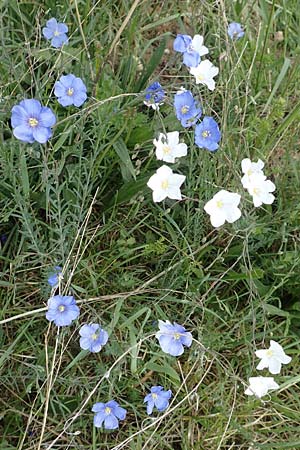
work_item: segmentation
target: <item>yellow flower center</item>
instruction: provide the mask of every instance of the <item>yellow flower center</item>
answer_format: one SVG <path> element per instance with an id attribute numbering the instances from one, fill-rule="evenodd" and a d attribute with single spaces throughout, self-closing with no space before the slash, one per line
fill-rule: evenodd
<path id="1" fill-rule="evenodd" d="M 260 189 L 256 187 L 256 188 L 253 189 L 253 192 L 255 195 L 259 195 L 260 193 Z"/>
<path id="2" fill-rule="evenodd" d="M 171 153 L 171 149 L 170 146 L 166 145 L 164 145 L 162 151 L 163 149 L 163 153 L 165 154 L 169 154 Z"/>
<path id="3" fill-rule="evenodd" d="M 109 415 L 111 412 L 111 408 L 110 407 L 106 407 L 105 410 L 105 414 Z"/>
<path id="4" fill-rule="evenodd" d="M 219 199 L 216 203 L 217 208 L 222 208 L 223 206 L 223 202 L 220 200 Z"/>
<path id="5" fill-rule="evenodd" d="M 269 358 L 273 356 L 274 353 L 273 350 L 269 349 L 270 350 L 267 350 L 266 354 Z"/>
<path id="6" fill-rule="evenodd" d="M 35 118 L 29 118 L 28 122 L 30 126 L 34 128 L 35 127 L 38 125 L 38 120 Z"/>
<path id="7" fill-rule="evenodd" d="M 189 106 L 186 105 L 181 108 L 181 112 L 182 114 L 186 114 L 189 110 Z"/>
<path id="8" fill-rule="evenodd" d="M 195 77 L 197 77 L 197 81 L 203 81 L 204 80 L 204 76 L 201 74 L 199 74 Z"/>
<path id="9" fill-rule="evenodd" d="M 250 169 L 247 171 L 247 175 L 250 176 L 251 176 L 253 172 L 252 169 Z"/>
<path id="10" fill-rule="evenodd" d="M 176 340 L 180 339 L 180 334 L 178 333 L 174 333 L 174 339 Z"/>
<path id="11" fill-rule="evenodd" d="M 74 89 L 72 88 L 68 88 L 67 93 L 68 96 L 72 96 L 74 92 Z"/>
<path id="12" fill-rule="evenodd" d="M 158 397 L 156 393 L 152 393 L 152 397 L 153 399 L 157 399 L 157 397 Z"/>
<path id="13" fill-rule="evenodd" d="M 63 312 L 65 310 L 65 306 L 64 305 L 60 305 L 58 308 L 60 312 Z"/>
<path id="14" fill-rule="evenodd" d="M 161 187 L 164 191 L 165 190 L 169 187 L 169 183 L 168 180 L 165 180 L 161 182 Z"/>
<path id="15" fill-rule="evenodd" d="M 202 137 L 206 138 L 210 136 L 210 132 L 206 130 L 207 131 L 203 131 L 202 133 Z"/>
<path id="16" fill-rule="evenodd" d="M 54 36 L 59 36 L 61 33 L 57 30 L 54 31 Z"/>
<path id="17" fill-rule="evenodd" d="M 91 337 L 94 341 L 95 340 L 98 338 L 98 335 L 95 333 L 93 333 Z"/>

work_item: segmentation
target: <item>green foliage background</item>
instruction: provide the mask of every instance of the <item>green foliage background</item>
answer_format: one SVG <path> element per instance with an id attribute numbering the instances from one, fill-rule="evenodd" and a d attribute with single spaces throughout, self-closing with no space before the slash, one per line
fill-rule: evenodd
<path id="1" fill-rule="evenodd" d="M 0 343 L 0 449 L 133 449 L 138 450 L 299 449 L 299 318 L 300 314 L 299 207 L 299 46 L 300 12 L 297 0 L 183 1 L 75 0 L 71 2 L 5 0 L 1 1 L 1 72 L 0 221 L 1 242 Z M 153 204 L 146 182 L 159 166 L 153 153 L 152 139 L 161 131 L 179 130 L 189 148 L 188 156 L 176 163 L 173 169 L 187 176 L 183 201 Z M 182 130 L 173 113 L 172 96 L 182 86 L 192 89 L 202 103 L 205 115 L 216 116 L 222 131 L 222 145 L 215 155 L 193 146 L 193 130 Z M 36 98 L 53 109 L 58 119 L 51 141 L 45 146 L 20 143 L 11 135 L 10 108 L 24 98 Z M 243 392 L 249 376 L 257 376 L 254 349 L 268 345 L 270 337 L 280 342 L 293 360 L 276 379 L 281 388 L 263 401 L 246 397 Z M 221 68 L 214 93 L 195 84 L 171 46 L 177 33 L 204 34 L 212 62 Z M 81 304 L 80 321 L 57 335 L 57 330 L 46 321 L 43 309 L 51 293 L 47 284 L 47 275 L 56 264 L 64 266 L 63 292 L 72 294 Z M 240 183 L 240 161 L 246 157 L 265 160 L 265 172 L 276 184 L 276 203 L 256 210 Z M 242 220 L 214 231 L 202 206 L 221 187 L 242 194 Z M 159 319 L 182 323 L 198 341 L 178 360 L 163 354 L 153 336 Z M 54 82 L 65 73 L 73 73 L 85 80 L 90 98 L 81 109 L 60 107 L 53 94 Z M 111 433 L 92 428 L 92 403 L 117 399 L 129 412 L 119 431 Z M 79 324 L 99 321 L 110 333 L 109 344 L 96 356 L 80 351 L 78 339 Z M 142 399 L 155 383 L 171 389 L 176 399 L 164 417 L 153 424 L 146 414 Z M 70 42 L 61 51 L 49 47 L 40 31 L 51 16 L 68 23 Z M 154 80 L 159 80 L 168 93 L 168 100 L 157 115 L 143 105 L 143 90 Z M 242 22 L 247 35 L 235 43 L 227 37 L 227 24 L 232 21 Z M 53 441 L 68 427 L 52 448 Z M 104 377 L 118 358 L 116 366 Z"/>

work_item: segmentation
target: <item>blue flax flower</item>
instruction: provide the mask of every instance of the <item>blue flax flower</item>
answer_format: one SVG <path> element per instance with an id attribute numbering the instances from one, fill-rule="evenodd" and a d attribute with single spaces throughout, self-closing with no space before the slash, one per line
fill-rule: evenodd
<path id="1" fill-rule="evenodd" d="M 211 117 L 206 116 L 201 123 L 196 126 L 195 131 L 195 142 L 198 147 L 206 149 L 213 152 L 217 150 L 219 146 L 218 144 L 221 138 L 221 134 L 217 122 Z"/>
<path id="2" fill-rule="evenodd" d="M 108 338 L 108 333 L 101 328 L 99 324 L 92 324 L 88 325 L 83 325 L 80 330 L 79 333 L 81 337 L 80 340 L 80 347 L 85 350 L 89 350 L 91 352 L 96 353 L 100 351 L 103 345 L 107 344 Z"/>
<path id="3" fill-rule="evenodd" d="M 191 67 L 197 67 L 201 61 L 201 57 L 209 52 L 207 48 L 203 44 L 203 36 L 195 35 L 193 39 L 188 35 L 178 34 L 174 41 L 173 46 L 174 50 L 178 52 L 183 53 L 183 62 L 186 66 Z"/>
<path id="4" fill-rule="evenodd" d="M 58 295 L 51 297 L 48 301 L 48 310 L 46 314 L 46 318 L 51 322 L 52 321 L 58 326 L 67 326 L 71 324 L 73 320 L 75 320 L 79 315 L 79 309 L 73 296 L 67 296 Z"/>
<path id="5" fill-rule="evenodd" d="M 202 111 L 199 105 L 195 100 L 191 92 L 187 90 L 179 93 L 175 94 L 174 99 L 174 103 L 176 115 L 177 119 L 180 120 L 182 126 L 186 128 L 191 126 L 195 124 L 200 117 L 201 117 Z"/>
<path id="6" fill-rule="evenodd" d="M 56 118 L 51 109 L 47 107 L 43 107 L 39 101 L 34 99 L 22 100 L 18 105 L 15 105 L 12 109 L 11 123 L 13 128 L 13 133 L 16 138 L 24 142 L 32 143 L 36 141 L 40 143 L 45 143 L 52 135 L 51 127 L 55 124 Z"/>
<path id="7" fill-rule="evenodd" d="M 155 82 L 153 83 L 147 87 L 145 95 L 145 99 L 144 104 L 149 107 L 152 107 L 154 110 L 159 109 L 159 105 L 163 104 L 163 101 L 165 97 L 165 92 L 159 82 Z"/>
<path id="8" fill-rule="evenodd" d="M 96 428 L 102 427 L 104 421 L 104 429 L 117 429 L 119 426 L 119 420 L 124 420 L 126 416 L 127 410 L 119 406 L 117 402 L 113 400 L 106 403 L 97 403 L 92 406 L 92 411 L 96 413 L 94 417 L 94 424 Z"/>
<path id="9" fill-rule="evenodd" d="M 144 403 L 147 403 L 147 414 L 151 416 L 154 406 L 156 407 L 158 411 L 164 411 L 169 405 L 169 399 L 171 398 L 172 394 L 171 390 L 165 391 L 164 391 L 162 386 L 153 386 L 150 393 L 144 397 Z"/>
<path id="10" fill-rule="evenodd" d="M 63 106 L 75 105 L 76 107 L 80 107 L 84 103 L 87 98 L 87 89 L 85 85 L 81 79 L 77 77 L 72 74 L 67 74 L 69 75 L 61 76 L 54 86 L 54 93 L 57 98 L 59 103 Z"/>
<path id="11" fill-rule="evenodd" d="M 192 337 L 191 333 L 186 331 L 184 327 L 176 323 L 172 324 L 168 321 L 164 322 L 159 319 L 159 330 L 156 334 L 156 337 L 159 341 L 161 348 L 164 352 L 173 356 L 178 356 L 184 353 L 184 346 L 190 347 L 192 343 Z"/>
<path id="12" fill-rule="evenodd" d="M 59 282 L 59 278 L 62 277 L 62 269 L 60 266 L 56 266 L 55 265 L 54 270 L 49 276 L 48 279 L 48 283 L 52 288 L 58 286 Z"/>
<path id="13" fill-rule="evenodd" d="M 58 23 L 56 19 L 54 18 L 50 18 L 46 23 L 46 27 L 44 27 L 42 31 L 45 38 L 49 40 L 51 39 L 51 45 L 56 48 L 60 47 L 64 44 L 68 44 L 68 37 L 66 33 L 68 32 L 68 27 L 66 24 L 62 23 Z"/>
<path id="14" fill-rule="evenodd" d="M 242 27 L 240 23 L 233 22 L 228 25 L 228 35 L 229 35 L 231 39 L 238 39 L 244 36 L 245 33 L 244 32 Z"/>

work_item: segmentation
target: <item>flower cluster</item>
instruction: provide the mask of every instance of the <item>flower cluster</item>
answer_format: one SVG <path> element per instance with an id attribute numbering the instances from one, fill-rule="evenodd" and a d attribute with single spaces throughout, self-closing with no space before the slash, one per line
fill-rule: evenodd
<path id="1" fill-rule="evenodd" d="M 255 353 L 256 356 L 261 359 L 260 363 L 256 367 L 257 370 L 263 370 L 264 368 L 268 368 L 271 374 L 279 374 L 281 369 L 282 364 L 287 364 L 291 361 L 291 357 L 287 356 L 284 351 L 281 345 L 272 339 L 270 342 L 270 348 L 262 350 L 257 350 Z M 275 381 L 273 377 L 267 377 L 260 376 L 256 377 L 249 377 L 249 387 L 245 390 L 245 394 L 251 396 L 255 396 L 261 398 L 267 394 L 271 390 L 275 390 L 279 388 L 279 386 Z"/>
<path id="2" fill-rule="evenodd" d="M 182 88 L 175 94 L 173 102 L 176 116 L 183 128 L 189 128 L 195 125 L 195 142 L 198 147 L 204 148 L 212 152 L 218 150 L 221 134 L 217 122 L 211 117 L 205 116 L 201 122 L 197 124 L 202 115 L 202 108 L 197 99 L 194 98 L 192 91 Z M 195 76 L 196 84 L 202 84 L 207 86 L 211 90 L 215 90 L 215 81 L 213 78 L 218 74 L 219 69 L 212 64 L 208 59 L 202 61 L 201 57 L 209 52 L 208 48 L 203 45 L 204 37 L 196 34 L 193 38 L 188 35 L 178 34 L 173 45 L 174 50 L 183 54 L 183 63 L 190 69 L 190 73 Z M 149 180 L 147 184 L 153 192 L 153 202 L 159 202 L 167 198 L 178 200 L 182 199 L 180 188 L 182 184 L 185 180 L 185 176 L 174 173 L 168 166 L 161 166 Z M 168 163 L 175 163 L 177 158 L 187 155 L 187 146 L 183 143 L 179 143 L 179 131 L 165 133 L 160 133 L 158 138 L 153 141 L 156 148 L 156 158 Z M 165 92 L 159 83 L 155 82 L 147 88 L 144 103 L 154 109 L 158 109 L 162 102 L 165 96 Z"/>
<path id="3" fill-rule="evenodd" d="M 252 195 L 253 203 L 256 208 L 264 204 L 272 204 L 276 198 L 270 193 L 275 191 L 275 185 L 269 180 L 267 180 L 262 170 L 265 164 L 259 159 L 257 162 L 252 162 L 248 157 L 241 162 L 243 175 L 241 179 L 241 182 L 244 188 L 248 190 L 249 194 Z M 238 207 L 241 197 L 238 193 L 231 193 L 225 190 L 221 190 L 210 200 L 205 204 L 204 209 L 210 216 L 212 226 L 218 227 L 224 224 L 226 222 L 233 223 L 241 217 L 241 212 Z"/>
<path id="4" fill-rule="evenodd" d="M 13 129 L 13 133 L 16 138 L 24 142 L 29 143 L 37 142 L 44 145 L 52 136 L 52 128 L 56 122 L 56 117 L 51 108 L 47 107 L 41 105 L 40 101 L 33 99 L 26 99 L 12 107 L 11 124 Z M 54 93 L 59 103 L 64 107 L 72 105 L 79 107 L 87 100 L 87 90 L 85 85 L 81 79 L 72 74 L 61 76 L 59 80 L 54 83 Z M 62 23 L 58 23 L 56 19 L 53 18 L 47 21 L 46 25 L 43 29 L 43 34 L 45 38 L 51 40 L 51 45 L 56 48 L 60 47 L 68 42 L 67 32 L 68 28 L 66 24 Z"/>

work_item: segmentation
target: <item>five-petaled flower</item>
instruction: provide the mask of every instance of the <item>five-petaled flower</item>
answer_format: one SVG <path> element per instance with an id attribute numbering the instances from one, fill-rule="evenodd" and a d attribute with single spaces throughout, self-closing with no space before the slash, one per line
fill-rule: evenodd
<path id="1" fill-rule="evenodd" d="M 84 103 L 87 98 L 87 89 L 81 78 L 77 77 L 72 74 L 67 74 L 69 75 L 61 76 L 54 86 L 54 93 L 57 98 L 59 103 L 63 106 L 68 106 L 73 105 L 79 107 Z"/>
<path id="2" fill-rule="evenodd" d="M 271 374 L 279 374 L 281 370 L 281 365 L 290 363 L 291 357 L 287 356 L 284 351 L 281 345 L 272 339 L 270 342 L 270 346 L 268 349 L 255 351 L 256 356 L 261 359 L 260 363 L 256 366 L 257 370 L 263 370 L 264 368 L 268 368 Z"/>
<path id="3" fill-rule="evenodd" d="M 151 388 L 151 392 L 147 395 L 146 395 L 144 399 L 144 403 L 147 403 L 147 415 L 151 415 L 153 411 L 153 408 L 156 407 L 158 411 L 164 411 L 169 405 L 169 399 L 171 398 L 172 394 L 171 390 L 165 391 L 164 391 L 162 386 L 154 386 L 152 387 Z"/>
<path id="4" fill-rule="evenodd" d="M 247 189 L 249 193 L 252 197 L 254 206 L 257 207 L 261 206 L 263 204 L 271 204 L 274 202 L 275 198 L 271 192 L 274 192 L 276 188 L 272 181 L 266 179 L 266 176 L 262 173 L 255 173 L 249 177 L 248 182 Z"/>
<path id="5" fill-rule="evenodd" d="M 15 105 L 12 109 L 11 123 L 13 128 L 13 133 L 16 138 L 24 142 L 31 143 L 35 141 L 43 144 L 48 141 L 48 140 L 52 135 L 51 127 L 56 123 L 56 118 L 50 107 L 43 107 L 39 101 L 34 99 L 26 99 L 21 101 L 18 105 Z"/>
<path id="6" fill-rule="evenodd" d="M 245 175 L 241 178 L 241 182 L 244 188 L 248 188 L 250 184 L 250 178 L 254 173 L 258 173 L 263 174 L 264 161 L 260 160 L 259 158 L 257 162 L 253 162 L 248 158 L 244 158 L 241 163 L 242 171 Z"/>
<path id="7" fill-rule="evenodd" d="M 79 309 L 73 296 L 67 296 L 58 295 L 51 297 L 48 301 L 48 310 L 46 314 L 46 318 L 51 322 L 52 321 L 58 326 L 67 326 L 71 324 L 73 320 L 75 320 L 79 315 Z"/>
<path id="8" fill-rule="evenodd" d="M 205 60 L 200 62 L 200 64 L 196 67 L 191 67 L 190 69 L 190 73 L 195 76 L 196 85 L 197 84 L 203 84 L 207 86 L 209 90 L 213 91 L 215 88 L 215 80 L 212 78 L 215 76 L 219 73 L 219 71 L 218 67 L 214 66 L 209 60 Z"/>
<path id="9" fill-rule="evenodd" d="M 217 122 L 211 117 L 205 116 L 201 123 L 197 124 L 195 128 L 195 143 L 198 147 L 207 149 L 212 152 L 216 151 L 219 147 L 219 142 L 221 138 L 221 134 Z"/>
<path id="10" fill-rule="evenodd" d="M 238 39 L 244 36 L 245 33 L 244 32 L 242 27 L 240 23 L 233 22 L 228 25 L 228 35 L 229 35 L 231 39 Z"/>
<path id="11" fill-rule="evenodd" d="M 168 198 L 176 200 L 181 200 L 182 198 L 180 188 L 186 177 L 184 175 L 176 174 L 167 166 L 164 165 L 158 169 L 155 174 L 151 176 L 146 185 L 154 192 L 152 194 L 154 202 L 159 202 L 163 200 L 168 197 Z"/>
<path id="12" fill-rule="evenodd" d="M 219 227 L 225 223 L 225 221 L 232 223 L 239 219 L 241 216 L 241 212 L 238 206 L 240 202 L 241 196 L 236 193 L 232 193 L 226 190 L 220 190 L 214 197 L 205 204 L 204 209 L 210 216 L 210 220 L 213 227 Z"/>
<path id="13" fill-rule="evenodd" d="M 159 320 L 159 330 L 156 334 L 156 338 L 158 339 L 161 348 L 164 352 L 173 356 L 180 356 L 184 351 L 184 346 L 190 347 L 192 343 L 192 334 L 186 331 L 184 327 L 176 323 L 172 324 L 168 321 Z"/>
<path id="14" fill-rule="evenodd" d="M 126 416 L 127 410 L 119 406 L 117 402 L 113 400 L 106 403 L 101 403 L 101 402 L 94 404 L 91 411 L 96 413 L 94 417 L 94 423 L 95 427 L 100 428 L 104 424 L 104 428 L 112 430 L 113 429 L 117 429 L 119 426 L 119 420 L 124 420 Z"/>
<path id="15" fill-rule="evenodd" d="M 49 40 L 51 39 L 51 45 L 56 48 L 60 47 L 64 44 L 68 44 L 68 38 L 66 33 L 68 32 L 68 27 L 66 24 L 62 23 L 58 23 L 56 19 L 54 18 L 50 18 L 46 23 L 46 27 L 44 27 L 42 31 L 45 38 Z"/>
<path id="16" fill-rule="evenodd" d="M 153 142 L 156 148 L 156 156 L 158 160 L 162 160 L 169 163 L 174 163 L 176 158 L 188 155 L 187 154 L 187 145 L 184 143 L 179 143 L 179 134 L 179 131 L 170 132 L 166 134 L 160 133 L 157 141 L 155 138 Z"/>
<path id="17" fill-rule="evenodd" d="M 174 97 L 174 103 L 176 115 L 177 119 L 180 120 L 182 126 L 186 128 L 191 126 L 195 124 L 200 117 L 201 117 L 202 111 L 198 103 L 194 98 L 191 91 L 185 90 L 176 93 Z"/>
<path id="18" fill-rule="evenodd" d="M 62 268 L 59 266 L 55 266 L 54 269 L 55 270 L 51 273 L 50 274 L 47 281 L 48 281 L 48 283 L 52 288 L 57 287 L 59 283 L 59 279 L 61 279 L 63 278 L 62 273 Z"/>
<path id="19" fill-rule="evenodd" d="M 162 105 L 165 97 L 165 92 L 159 82 L 153 82 L 152 84 L 148 86 L 145 92 L 145 99 L 144 104 L 149 107 L 151 107 L 155 110 L 158 110 L 160 105 Z"/>
<path id="20" fill-rule="evenodd" d="M 251 396 L 255 395 L 256 397 L 261 398 L 267 394 L 269 390 L 275 390 L 279 388 L 279 385 L 275 382 L 273 377 L 264 377 L 261 376 L 257 377 L 250 377 L 249 380 L 249 387 L 245 390 L 245 394 Z"/>
<path id="21" fill-rule="evenodd" d="M 186 66 L 191 67 L 196 67 L 199 63 L 202 58 L 200 57 L 210 52 L 203 44 L 204 39 L 203 36 L 197 35 L 194 36 L 193 39 L 188 35 L 178 34 L 174 41 L 173 46 L 174 50 L 178 52 L 183 53 L 183 62 Z"/>
<path id="22" fill-rule="evenodd" d="M 79 331 L 80 337 L 81 335 L 80 342 L 80 347 L 85 350 L 89 350 L 90 352 L 95 353 L 99 352 L 102 348 L 108 341 L 108 333 L 98 324 L 89 324 L 83 325 Z"/>

